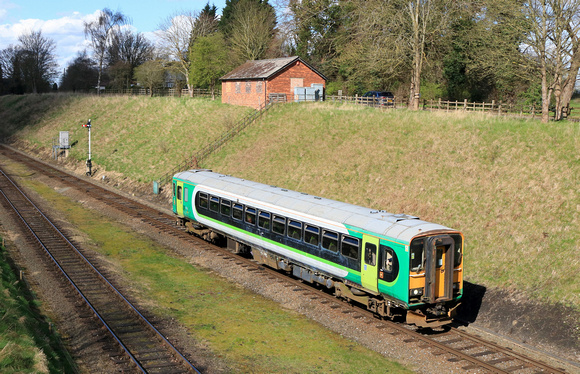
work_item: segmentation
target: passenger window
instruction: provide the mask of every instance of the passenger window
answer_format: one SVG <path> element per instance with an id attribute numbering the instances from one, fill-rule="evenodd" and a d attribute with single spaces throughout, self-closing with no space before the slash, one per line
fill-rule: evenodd
<path id="1" fill-rule="evenodd" d="M 344 236 L 343 235 L 341 252 L 344 256 L 357 260 L 359 259 L 359 239 L 348 236 Z"/>
<path id="2" fill-rule="evenodd" d="M 256 219 L 256 209 L 248 207 L 246 207 L 245 219 L 245 223 L 246 222 L 250 224 L 255 225 Z"/>
<path id="3" fill-rule="evenodd" d="M 323 230 L 323 234 L 322 245 L 323 248 L 333 252 L 338 252 L 338 234 L 334 232 Z"/>
<path id="4" fill-rule="evenodd" d="M 385 260 L 383 266 L 384 271 L 390 273 L 393 271 L 393 255 L 392 250 L 387 250 L 385 253 Z"/>
<path id="5" fill-rule="evenodd" d="M 319 228 L 314 226 L 306 225 L 305 228 L 304 238 L 304 242 L 305 242 L 312 245 L 317 246 L 319 245 Z"/>
<path id="6" fill-rule="evenodd" d="M 380 250 L 382 254 L 382 262 L 381 267 L 379 273 L 379 278 L 385 281 L 389 282 L 393 282 L 397 277 L 399 273 L 399 264 L 398 259 L 396 253 L 392 248 L 380 245 Z"/>
<path id="7" fill-rule="evenodd" d="M 270 213 L 261 211 L 259 215 L 258 224 L 258 226 L 263 228 L 267 230 L 269 230 L 270 226 Z"/>
<path id="8" fill-rule="evenodd" d="M 302 223 L 297 221 L 289 220 L 288 225 L 288 237 L 290 237 L 294 239 L 301 240 L 302 238 Z"/>
<path id="9" fill-rule="evenodd" d="M 365 264 L 372 266 L 376 266 L 376 255 L 377 247 L 375 244 L 369 243 L 367 242 L 365 246 Z"/>
<path id="10" fill-rule="evenodd" d="M 233 218 L 238 220 L 242 220 L 243 216 L 243 205 L 239 204 L 234 204 L 232 214 Z"/>
<path id="11" fill-rule="evenodd" d="M 230 216 L 231 212 L 231 202 L 228 200 L 222 199 L 221 202 L 221 214 L 225 216 Z"/>
<path id="12" fill-rule="evenodd" d="M 179 186 L 177 188 L 177 199 L 180 200 L 182 199 L 182 188 L 183 187 Z"/>
<path id="13" fill-rule="evenodd" d="M 208 209 L 208 195 L 204 193 L 200 193 L 199 196 L 199 205 L 201 208 Z"/>
<path id="14" fill-rule="evenodd" d="M 173 196 L 176 196 L 176 185 L 177 184 L 173 183 Z"/>
<path id="15" fill-rule="evenodd" d="M 273 222 L 272 231 L 277 234 L 283 235 L 285 234 L 286 218 L 274 215 L 273 218 Z"/>
<path id="16" fill-rule="evenodd" d="M 220 211 L 219 210 L 219 198 L 213 196 L 211 197 L 210 198 L 210 210 L 216 212 Z"/>
<path id="17" fill-rule="evenodd" d="M 184 189 L 184 201 L 187 202 L 188 202 L 188 189 L 186 186 Z"/>

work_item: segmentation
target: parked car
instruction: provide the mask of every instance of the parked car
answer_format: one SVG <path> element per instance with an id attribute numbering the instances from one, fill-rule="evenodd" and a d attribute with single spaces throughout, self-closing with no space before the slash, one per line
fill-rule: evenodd
<path id="1" fill-rule="evenodd" d="M 394 96 L 391 92 L 385 91 L 367 91 L 361 98 L 367 98 L 366 100 L 364 99 L 362 101 L 367 103 L 370 105 L 394 106 L 395 101 Z"/>

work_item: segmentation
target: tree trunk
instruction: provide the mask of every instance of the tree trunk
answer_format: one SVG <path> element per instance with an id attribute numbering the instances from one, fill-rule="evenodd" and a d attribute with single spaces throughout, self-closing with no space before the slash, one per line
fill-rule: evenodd
<path id="1" fill-rule="evenodd" d="M 556 113 L 555 120 L 561 120 L 563 111 L 569 107 L 571 99 L 573 95 L 576 82 L 576 78 L 579 72 L 580 68 L 580 51 L 575 51 L 569 70 L 567 79 L 564 82 L 559 99 L 556 104 Z"/>

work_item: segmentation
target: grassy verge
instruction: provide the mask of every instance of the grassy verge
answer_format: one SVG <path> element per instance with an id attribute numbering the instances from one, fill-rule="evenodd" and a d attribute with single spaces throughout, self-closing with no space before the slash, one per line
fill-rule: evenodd
<path id="1" fill-rule="evenodd" d="M 163 316 L 174 318 L 184 325 L 197 340 L 209 347 L 213 353 L 225 360 L 234 372 L 255 373 L 269 372 L 300 373 L 374 373 L 379 372 L 402 373 L 408 371 L 400 365 L 334 333 L 298 314 L 282 309 L 278 304 L 233 285 L 226 280 L 217 277 L 209 271 L 198 269 L 173 256 L 150 240 L 136 235 L 121 225 L 107 219 L 59 194 L 47 186 L 30 179 L 24 183 L 43 196 L 55 210 L 62 213 L 66 220 L 74 224 L 93 248 L 106 256 L 121 274 L 130 281 L 143 302 Z"/>
<path id="2" fill-rule="evenodd" d="M 467 280 L 481 285 L 521 292 L 528 298 L 580 307 L 580 284 L 574 276 L 580 272 L 580 261 L 577 254 L 580 250 L 580 124 L 571 122 L 542 124 L 538 121 L 491 117 L 478 114 L 415 112 L 403 110 L 382 111 L 364 107 L 316 103 L 280 105 L 271 110 L 257 124 L 250 127 L 208 160 L 203 166 L 223 173 L 395 213 L 403 212 L 462 230 L 466 235 L 465 272 Z M 95 154 L 97 164 L 136 180 L 148 181 L 153 180 L 223 131 L 229 119 L 241 117 L 246 109 L 200 100 L 165 98 L 82 98 L 41 119 L 36 126 L 20 131 L 18 136 L 40 146 L 48 137 L 57 135 L 60 124 L 70 124 L 79 142 L 72 152 L 73 157 L 84 159 L 86 133 L 79 126 L 89 117 L 94 118 Z"/>
<path id="3" fill-rule="evenodd" d="M 580 264 L 577 254 L 580 250 L 580 126 L 576 123 L 543 124 L 537 121 L 519 120 L 458 113 L 453 114 L 403 111 L 378 111 L 367 108 L 314 104 L 281 106 L 272 110 L 264 121 L 249 129 L 203 165 L 220 172 L 369 207 L 410 214 L 462 230 L 466 236 L 465 265 L 467 279 L 475 283 L 523 292 L 536 299 L 580 307 L 580 283 L 575 280 Z"/>
<path id="4" fill-rule="evenodd" d="M 32 300 L 30 293 L 14 273 L 10 265 L 11 262 L 4 247 L 0 246 L 0 372 L 5 374 L 16 373 L 28 373 L 71 372 L 70 358 L 59 342 L 57 335 L 50 331 L 47 323 L 39 313 L 37 301 Z"/>
<path id="5" fill-rule="evenodd" d="M 18 113 L 29 111 L 22 109 L 29 107 L 34 111 L 40 104 L 32 105 L 30 96 L 0 97 L 0 107 L 13 115 L 6 119 L 11 128 L 19 129 L 18 138 L 23 139 L 38 149 L 49 151 L 54 139 L 59 137 L 59 131 L 69 131 L 69 141 L 72 146 L 69 158 L 81 161 L 86 160 L 88 151 L 88 130 L 82 127 L 90 118 L 92 122 L 91 137 L 92 161 L 96 168 L 119 173 L 140 182 L 149 182 L 162 175 L 191 156 L 195 152 L 236 124 L 251 109 L 224 104 L 217 100 L 167 97 L 115 96 L 98 97 L 94 96 L 79 96 L 39 95 L 38 101 L 53 103 L 50 109 L 42 107 L 44 116 L 23 116 Z"/>

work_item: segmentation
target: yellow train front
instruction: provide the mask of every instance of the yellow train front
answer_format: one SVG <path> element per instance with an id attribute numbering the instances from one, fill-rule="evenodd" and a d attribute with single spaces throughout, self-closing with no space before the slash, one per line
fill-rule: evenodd
<path id="1" fill-rule="evenodd" d="M 254 259 L 271 267 L 285 271 L 308 282 L 321 284 L 331 290 L 336 296 L 361 304 L 378 315 L 387 318 L 404 317 L 407 323 L 423 327 L 435 327 L 450 323 L 463 291 L 463 236 L 459 231 L 403 214 L 394 214 L 366 208 L 220 174 L 205 170 L 189 170 L 175 175 L 173 181 L 173 210 L 180 224 L 185 225 L 189 231 L 211 241 L 223 240 L 233 252 L 245 252 L 252 255 Z"/>

